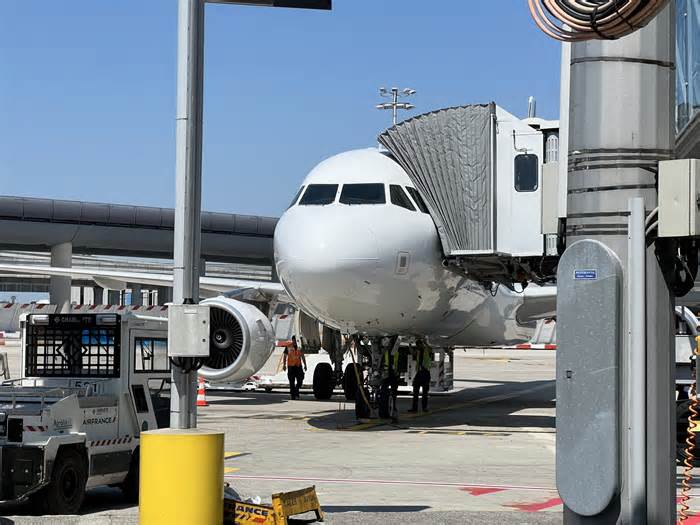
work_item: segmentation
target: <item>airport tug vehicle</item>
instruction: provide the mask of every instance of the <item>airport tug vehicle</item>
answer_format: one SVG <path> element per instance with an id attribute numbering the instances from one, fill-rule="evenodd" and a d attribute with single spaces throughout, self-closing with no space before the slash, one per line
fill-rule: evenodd
<path id="1" fill-rule="evenodd" d="M 105 485 L 120 487 L 127 499 L 137 502 L 139 473 L 139 438 L 140 432 L 168 426 L 170 366 L 167 354 L 167 323 L 153 318 L 146 319 L 129 313 L 113 314 L 29 314 L 22 319 L 23 378 L 4 382 L 0 388 L 0 502 L 20 502 L 30 499 L 45 513 L 74 514 L 80 509 L 87 489 Z"/>

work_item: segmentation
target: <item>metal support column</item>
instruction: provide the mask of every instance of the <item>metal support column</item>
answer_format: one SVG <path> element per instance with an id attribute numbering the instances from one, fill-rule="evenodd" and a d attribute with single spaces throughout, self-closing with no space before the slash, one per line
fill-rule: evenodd
<path id="1" fill-rule="evenodd" d="M 117 305 L 117 306 L 121 304 L 121 294 L 120 290 L 107 290 L 107 304 L 110 305 Z"/>
<path id="2" fill-rule="evenodd" d="M 131 299 L 130 304 L 137 306 L 143 306 L 143 296 L 141 284 L 131 283 L 129 286 L 131 290 Z"/>
<path id="3" fill-rule="evenodd" d="M 56 304 L 56 313 L 69 312 L 71 304 L 71 278 L 60 276 L 50 276 L 49 293 L 51 304 Z M 67 242 L 51 246 L 51 259 L 50 263 L 52 267 L 69 268 L 72 266 L 72 243 Z"/>
<path id="4" fill-rule="evenodd" d="M 657 206 L 656 174 L 659 161 L 673 158 L 675 137 L 673 126 L 675 90 L 675 1 L 671 2 L 647 27 L 619 40 L 582 42 L 571 45 L 568 182 L 567 246 L 580 239 L 596 239 L 614 251 L 624 268 L 628 268 L 628 257 L 641 257 L 638 247 L 634 256 L 628 252 L 628 199 L 641 198 L 647 214 Z M 619 418 L 620 435 L 610 437 L 619 440 L 622 453 L 617 495 L 605 510 L 596 516 L 582 516 L 565 507 L 564 523 L 673 523 L 675 514 L 675 487 L 673 445 L 673 397 L 671 329 L 672 302 L 652 247 L 646 250 L 646 399 L 645 428 L 636 428 L 641 423 L 632 419 L 639 408 L 638 400 L 629 399 L 632 385 L 640 386 L 638 364 L 631 359 L 641 348 L 631 348 L 629 338 L 625 338 L 620 355 L 622 388 Z M 624 335 L 632 330 L 631 321 L 639 323 L 640 311 L 630 312 L 630 303 L 626 301 L 621 315 Z M 640 470 L 641 452 L 637 447 L 644 447 L 646 482 L 631 478 Z M 624 296 L 642 300 L 638 290 L 629 290 L 632 281 L 626 275 Z M 646 434 L 646 444 L 639 436 Z M 639 338 L 631 344 L 640 345 Z M 638 286 L 639 275 L 633 286 Z"/>
<path id="5" fill-rule="evenodd" d="M 105 304 L 104 299 L 104 290 L 102 287 L 96 286 L 94 287 L 93 288 L 93 303 L 91 304 L 97 305 L 101 305 Z"/>
<path id="6" fill-rule="evenodd" d="M 179 0 L 178 33 L 177 112 L 176 135 L 176 201 L 174 235 L 174 277 L 173 302 L 177 304 L 196 304 L 199 300 L 199 270 L 201 246 L 201 175 L 202 153 L 203 73 L 205 0 Z M 196 396 L 195 373 L 185 373 L 173 366 L 170 427 L 182 429 L 191 428 L 196 425 Z"/>

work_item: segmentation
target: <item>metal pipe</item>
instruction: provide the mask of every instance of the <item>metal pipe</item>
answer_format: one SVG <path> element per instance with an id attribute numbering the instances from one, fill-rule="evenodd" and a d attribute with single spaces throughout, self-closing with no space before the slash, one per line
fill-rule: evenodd
<path id="1" fill-rule="evenodd" d="M 646 523 L 646 310 L 645 306 L 646 290 L 646 256 L 645 211 L 644 198 L 629 198 L 628 237 L 628 302 L 629 328 L 628 364 L 629 376 L 627 398 L 629 403 L 628 412 L 628 433 L 630 437 L 628 464 L 628 476 L 630 487 L 630 524 Z"/>
<path id="2" fill-rule="evenodd" d="M 177 304 L 196 304 L 199 300 L 199 270 L 201 246 L 201 176 L 202 154 L 203 88 L 204 26 L 205 0 L 179 0 L 178 31 L 177 113 L 176 134 L 176 202 L 174 232 L 174 273 L 173 302 Z M 173 366 L 173 375 L 170 424 L 172 428 L 186 429 L 195 426 L 195 374 L 184 372 Z"/>

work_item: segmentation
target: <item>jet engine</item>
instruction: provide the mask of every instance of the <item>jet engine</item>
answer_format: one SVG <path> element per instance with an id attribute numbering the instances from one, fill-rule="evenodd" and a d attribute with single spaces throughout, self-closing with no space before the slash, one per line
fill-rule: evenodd
<path id="1" fill-rule="evenodd" d="M 274 348 L 274 330 L 267 316 L 254 306 L 240 301 L 223 297 L 205 299 L 201 304 L 210 306 L 210 354 L 205 364 L 197 373 L 210 381 L 238 381 L 248 378 L 261 369 L 270 356 Z"/>

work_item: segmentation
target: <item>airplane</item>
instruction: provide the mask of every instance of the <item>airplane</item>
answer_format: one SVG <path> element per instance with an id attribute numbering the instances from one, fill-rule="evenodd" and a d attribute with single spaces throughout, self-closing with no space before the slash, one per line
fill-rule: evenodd
<path id="1" fill-rule="evenodd" d="M 211 356 L 199 374 L 214 381 L 238 381 L 257 373 L 273 352 L 274 333 L 268 315 L 282 303 L 291 304 L 322 327 L 322 344 L 332 361 L 315 366 L 313 385 L 317 399 L 330 399 L 336 385 L 342 385 L 346 398 L 364 402 L 357 415 L 373 407 L 387 413 L 386 382 L 381 381 L 382 357 L 386 351 L 398 352 L 402 379 L 407 384 L 414 372 L 408 354 L 412 344 L 422 339 L 435 349 L 434 386 L 449 389 L 453 347 L 509 345 L 530 340 L 537 320 L 555 316 L 556 286 L 526 286 L 528 280 L 546 281 L 552 273 L 528 272 L 504 266 L 498 271 L 507 277 L 490 277 L 478 269 L 450 264 L 437 225 L 441 222 L 429 207 L 441 206 L 434 200 L 428 204 L 398 156 L 381 146 L 344 152 L 322 161 L 307 175 L 290 205 L 279 220 L 273 238 L 275 266 L 280 283 L 206 276 L 200 277 L 200 292 L 212 309 Z M 543 240 L 538 228 L 539 210 L 529 210 L 540 198 L 537 175 L 533 187 L 521 188 L 517 160 L 537 161 L 551 134 L 541 132 L 542 119 L 522 121 L 492 104 L 444 110 L 457 115 L 473 111 L 486 118 L 482 136 L 488 130 L 500 154 L 490 165 L 497 184 L 503 178 L 505 202 L 512 207 L 497 212 L 509 222 L 507 231 L 499 232 L 499 238 L 509 240 L 516 251 L 498 249 L 497 254 L 522 253 L 541 269 L 544 258 L 537 253 Z M 174 276 L 149 272 L 0 264 L 0 272 L 92 279 L 112 289 L 126 289 L 126 282 L 171 287 Z"/>
<path id="2" fill-rule="evenodd" d="M 350 339 L 341 344 L 340 334 L 365 337 L 364 343 L 356 339 L 355 348 L 372 349 L 362 367 L 370 378 L 377 367 L 387 336 L 397 343 L 423 337 L 435 347 L 449 350 L 454 346 L 510 345 L 530 339 L 534 320 L 553 316 L 556 288 L 531 286 L 518 293 L 503 286 L 486 286 L 445 267 L 435 224 L 421 195 L 401 166 L 383 149 L 371 148 L 341 153 L 323 161 L 307 175 L 290 206 L 280 218 L 274 236 L 274 255 L 280 283 L 202 276 L 199 285 L 204 294 L 222 294 L 204 301 L 215 310 L 212 315 L 212 357 L 199 373 L 207 379 L 238 381 L 255 374 L 267 361 L 273 350 L 274 334 L 267 314 L 250 304 L 289 302 L 324 325 L 324 345 L 335 365 L 324 364 L 314 378 L 314 391 L 319 399 L 330 398 L 336 385 L 342 383 L 349 399 L 356 398 L 357 377 L 352 369 L 341 370 Z M 117 287 L 126 287 L 126 282 L 172 287 L 172 275 L 82 268 L 66 268 L 1 264 L 0 271 L 18 274 L 69 276 L 73 278 L 88 278 Z"/>

